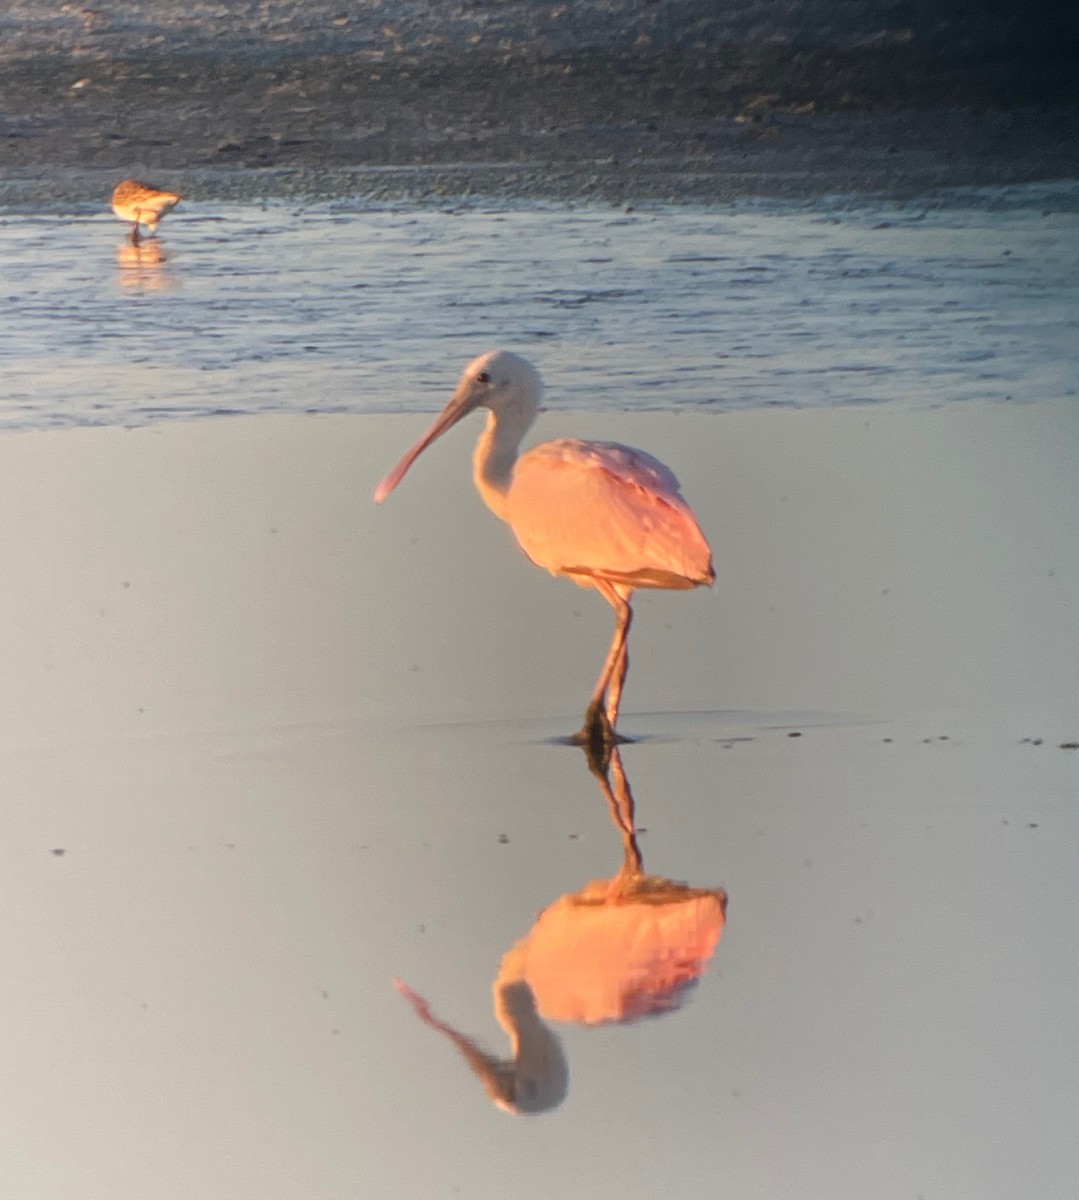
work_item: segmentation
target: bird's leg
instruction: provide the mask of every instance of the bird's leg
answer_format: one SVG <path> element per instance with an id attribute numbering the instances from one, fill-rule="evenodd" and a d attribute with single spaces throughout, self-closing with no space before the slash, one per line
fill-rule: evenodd
<path id="1" fill-rule="evenodd" d="M 624 741 L 613 733 L 616 726 L 622 692 L 628 668 L 628 635 L 632 620 L 631 596 L 633 590 L 623 585 L 607 585 L 610 590 L 602 592 L 616 610 L 617 618 L 615 635 L 618 651 L 611 666 L 606 689 L 605 712 L 614 741 Z"/>
<path id="2" fill-rule="evenodd" d="M 610 649 L 587 709 L 583 728 L 571 739 L 577 744 L 608 748 L 621 740 L 615 732 L 614 726 L 628 662 L 626 643 L 632 618 L 632 611 L 629 600 L 632 591 L 595 579 L 594 586 L 614 608 L 616 615 L 615 630 Z M 613 707 L 607 693 L 615 676 Z"/>
<path id="3" fill-rule="evenodd" d="M 139 223 L 138 219 L 136 218 L 132 225 L 131 236 L 131 243 L 136 246 L 140 244 Z"/>
<path id="4" fill-rule="evenodd" d="M 621 654 L 615 665 L 607 691 L 606 708 L 607 719 L 612 729 L 616 726 L 622 690 L 628 669 L 628 642 L 623 641 Z"/>

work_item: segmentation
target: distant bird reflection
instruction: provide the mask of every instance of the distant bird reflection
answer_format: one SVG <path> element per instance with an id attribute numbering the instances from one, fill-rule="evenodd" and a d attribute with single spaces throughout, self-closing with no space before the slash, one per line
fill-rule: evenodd
<path id="1" fill-rule="evenodd" d="M 117 245 L 116 254 L 119 285 L 126 290 L 165 291 L 179 287 L 179 281 L 174 271 L 168 265 L 169 257 L 160 241 L 154 239 L 135 242 L 125 240 Z"/>
<path id="2" fill-rule="evenodd" d="M 514 353 L 495 349 L 477 357 L 465 368 L 453 397 L 431 427 L 379 484 L 373 498 L 382 504 L 425 448 L 480 406 L 488 410 L 487 423 L 473 453 L 473 478 L 481 497 L 494 514 L 507 523 L 530 561 L 583 587 L 593 587 L 613 607 L 616 616 L 614 636 L 575 741 L 595 747 L 612 745 L 627 668 L 632 593 L 639 588 L 685 590 L 714 583 L 711 550 L 671 471 L 652 456 L 621 444 L 565 438 L 541 444 L 519 456 L 519 444 L 540 411 L 543 386 L 536 368 Z"/>
<path id="3" fill-rule="evenodd" d="M 503 956 L 493 987 L 494 1012 L 511 1042 L 511 1056 L 502 1060 L 484 1050 L 477 1042 L 433 1014 L 426 1000 L 404 983 L 396 983 L 421 1020 L 451 1040 L 497 1106 L 514 1113 L 535 1114 L 556 1108 L 568 1092 L 568 1069 L 560 1040 L 546 1023 L 550 1021 L 588 1025 L 622 1023 L 673 1012 L 683 1004 L 714 953 L 724 928 L 727 898 L 722 888 L 697 888 L 646 874 L 635 831 L 635 804 L 617 747 L 606 760 L 590 755 L 589 762 L 622 840 L 623 863 L 615 877 L 593 881 L 576 893 L 567 894 L 541 912 L 532 929 Z"/>

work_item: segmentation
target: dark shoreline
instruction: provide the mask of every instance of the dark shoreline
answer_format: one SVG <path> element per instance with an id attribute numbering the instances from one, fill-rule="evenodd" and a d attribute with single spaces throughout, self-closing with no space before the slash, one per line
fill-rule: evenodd
<path id="1" fill-rule="evenodd" d="M 390 197 L 481 194 L 527 199 L 710 203 L 754 194 L 803 199 L 839 191 L 907 197 L 938 188 L 1079 179 L 1079 101 L 1070 42 L 1006 46 L 1004 25 L 943 40 L 911 28 L 876 28 L 870 19 L 891 5 L 867 0 L 854 7 L 865 28 L 828 32 L 836 5 L 804 5 L 817 25 L 787 28 L 789 5 L 710 5 L 587 0 L 573 10 L 514 1 L 444 5 L 402 0 L 391 6 L 275 2 L 262 25 L 244 24 L 245 5 L 218 4 L 202 19 L 198 0 L 178 14 L 158 0 L 75 10 L 49 25 L 33 0 L 14 0 L 15 24 L 0 44 L 0 203 L 58 206 L 88 200 L 86 185 L 134 174 L 200 199 L 351 195 Z M 736 43 L 732 21 L 753 9 L 758 23 Z"/>

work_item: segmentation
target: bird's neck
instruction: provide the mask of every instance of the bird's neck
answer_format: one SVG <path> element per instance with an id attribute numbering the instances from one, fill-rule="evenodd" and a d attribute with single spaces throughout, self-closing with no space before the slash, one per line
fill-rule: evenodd
<path id="1" fill-rule="evenodd" d="M 502 520 L 506 520 L 508 492 L 512 484 L 514 467 L 517 459 L 520 442 L 532 421 L 534 413 L 503 409 L 499 413 L 489 412 L 486 427 L 476 445 L 473 455 L 473 478 L 476 487 L 487 506 Z"/>

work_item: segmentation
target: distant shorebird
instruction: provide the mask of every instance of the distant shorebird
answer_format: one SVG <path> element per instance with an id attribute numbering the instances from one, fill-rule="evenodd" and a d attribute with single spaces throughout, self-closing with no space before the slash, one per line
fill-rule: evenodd
<path id="1" fill-rule="evenodd" d="M 688 589 L 714 583 L 710 548 L 671 471 L 648 454 L 616 443 L 562 439 L 542 444 L 519 456 L 519 443 L 541 409 L 542 383 L 536 368 L 513 353 L 495 350 L 479 356 L 465 368 L 454 396 L 429 430 L 377 486 L 375 503 L 385 501 L 423 449 L 474 409 L 488 408 L 487 424 L 473 455 L 473 479 L 484 501 L 494 514 L 509 524 L 520 546 L 534 563 L 581 586 L 593 586 L 616 611 L 615 634 L 576 741 L 608 750 L 616 739 L 615 728 L 628 661 L 627 640 L 632 615 L 631 596 L 637 588 Z"/>
<path id="2" fill-rule="evenodd" d="M 117 217 L 132 224 L 131 237 L 135 244 L 140 240 L 139 226 L 144 224 L 153 234 L 162 218 L 181 201 L 181 196 L 177 193 L 161 190 L 133 179 L 126 179 L 115 187 L 111 200 L 111 206 Z"/>

